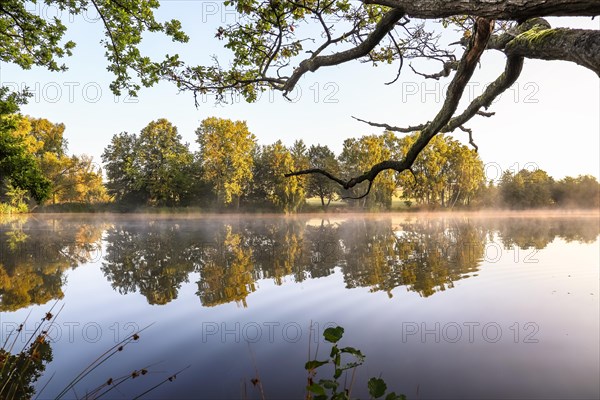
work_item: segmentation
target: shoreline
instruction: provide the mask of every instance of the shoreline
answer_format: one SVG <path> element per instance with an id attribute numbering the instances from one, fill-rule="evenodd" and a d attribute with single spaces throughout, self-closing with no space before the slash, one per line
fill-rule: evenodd
<path id="1" fill-rule="evenodd" d="M 385 211 L 367 212 L 363 211 L 351 212 L 302 212 L 290 214 L 271 212 L 226 212 L 222 213 L 212 212 L 203 212 L 195 210 L 186 211 L 182 209 L 173 212 L 161 211 L 154 212 L 149 211 L 117 212 L 113 211 L 99 212 L 37 212 L 13 214 L 0 214 L 0 219 L 25 217 L 32 218 L 73 218 L 80 217 L 111 218 L 146 219 L 150 218 L 159 219 L 211 219 L 234 218 L 250 219 L 257 218 L 313 219 L 314 218 L 329 219 L 364 218 L 375 218 L 398 217 L 409 218 L 413 217 L 436 218 L 558 218 L 600 218 L 600 209 L 572 209 L 550 210 L 546 209 L 526 210 L 461 210 L 451 211 L 447 210 L 399 211 Z"/>

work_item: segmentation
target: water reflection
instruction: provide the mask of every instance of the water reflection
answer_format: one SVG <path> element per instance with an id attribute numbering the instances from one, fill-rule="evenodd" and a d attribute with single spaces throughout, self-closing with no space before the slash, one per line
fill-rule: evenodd
<path id="1" fill-rule="evenodd" d="M 82 223 L 81 221 L 52 219 L 41 219 L 22 217 L 0 219 L 0 311 L 14 311 L 35 304 L 43 304 L 53 299 L 61 299 L 63 295 L 62 288 L 65 283 L 64 273 L 68 270 L 74 268 L 100 255 L 102 233 L 104 229 L 103 225 L 94 223 Z"/>
<path id="2" fill-rule="evenodd" d="M 269 279 L 279 286 L 290 280 L 298 282 L 328 276 L 339 268 L 347 288 L 367 287 L 371 291 L 384 291 L 392 298 L 392 289 L 402 286 L 425 297 L 453 287 L 456 281 L 475 275 L 486 255 L 486 246 L 494 240 L 506 248 L 514 247 L 542 249 L 557 237 L 568 241 L 593 242 L 600 232 L 597 218 L 569 219 L 565 218 L 537 219 L 507 218 L 488 220 L 473 218 L 448 219 L 442 218 L 395 219 L 391 217 L 371 218 L 356 217 L 340 220 L 271 217 L 267 218 L 240 217 L 233 219 L 210 218 L 206 219 L 115 219 L 111 222 L 77 218 L 31 218 L 0 221 L 0 311 L 12 310 L 61 298 L 65 271 L 95 259 L 104 240 L 104 251 L 101 270 L 114 289 L 123 294 L 138 292 L 151 304 L 166 304 L 177 298 L 181 285 L 191 279 L 197 279 L 197 295 L 202 305 L 208 307 L 233 302 L 245 307 L 247 296 L 258 289 L 257 280 Z"/>

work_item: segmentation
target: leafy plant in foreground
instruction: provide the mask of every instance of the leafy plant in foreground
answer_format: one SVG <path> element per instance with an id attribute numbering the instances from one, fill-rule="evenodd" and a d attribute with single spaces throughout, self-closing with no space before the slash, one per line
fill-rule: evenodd
<path id="1" fill-rule="evenodd" d="M 363 363 L 365 358 L 361 351 L 352 347 L 338 347 L 338 343 L 343 336 L 344 328 L 339 326 L 326 329 L 323 334 L 325 340 L 333 344 L 328 360 L 321 361 L 316 359 L 310 360 L 305 364 L 305 368 L 308 372 L 307 399 L 320 400 L 349 400 L 354 379 L 354 375 L 355 369 Z M 393 392 L 386 394 L 387 386 L 383 379 L 372 377 L 367 384 L 370 397 L 376 399 L 385 396 L 385 400 L 404 400 L 407 398 L 403 394 L 398 395 Z M 328 364 L 332 364 L 334 368 L 333 379 L 321 379 L 316 382 L 314 380 L 317 369 Z M 352 369 L 352 378 L 349 387 L 341 386 L 338 380 L 344 371 L 350 370 Z M 348 356 L 352 358 L 349 361 L 342 363 L 342 358 Z"/>

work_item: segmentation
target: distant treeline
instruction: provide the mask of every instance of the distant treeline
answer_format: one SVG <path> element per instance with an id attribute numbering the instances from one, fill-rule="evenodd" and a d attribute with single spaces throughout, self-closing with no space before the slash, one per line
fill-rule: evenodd
<path id="1" fill-rule="evenodd" d="M 437 135 L 419 156 L 411 170 L 398 174 L 388 170 L 377 177 L 368 196 L 355 200 L 367 191 L 366 182 L 347 191 L 320 174 L 285 178 L 284 173 L 307 168 L 321 168 L 343 177 L 357 176 L 377 163 L 389 159 L 402 159 L 418 135 L 399 137 L 390 132 L 345 140 L 340 154 L 336 156 L 326 145 L 307 145 L 300 139 L 288 148 L 280 141 L 267 145 L 259 145 L 245 122 L 214 118 L 204 119 L 195 133 L 199 150 L 193 153 L 173 125 L 165 119 L 152 121 L 136 135 L 125 132 L 114 135 L 102 155 L 104 166 L 104 183 L 101 169 L 87 156 L 68 155 L 63 124 L 54 124 L 46 120 L 11 114 L 1 116 L 0 135 L 0 212 L 26 211 L 34 204 L 52 204 L 58 210 L 127 210 L 150 207 L 193 207 L 213 211 L 246 210 L 296 212 L 308 209 L 306 199 L 313 199 L 310 206 L 327 209 L 332 203 L 352 209 L 385 210 L 393 209 L 482 208 L 500 207 L 521 209 L 563 207 L 598 208 L 600 184 L 593 176 L 569 177 L 556 181 L 542 170 L 506 172 L 497 183 L 487 181 L 483 163 L 475 150 L 446 135 Z"/>

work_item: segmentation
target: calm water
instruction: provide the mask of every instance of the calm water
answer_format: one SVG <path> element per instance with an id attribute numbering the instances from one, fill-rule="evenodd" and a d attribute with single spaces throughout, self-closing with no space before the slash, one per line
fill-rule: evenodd
<path id="1" fill-rule="evenodd" d="M 59 300 L 53 311 L 63 308 L 49 331 L 54 357 L 36 387 L 47 385 L 40 398 L 54 398 L 79 372 L 117 342 L 143 327 L 140 338 L 89 374 L 65 398 L 79 397 L 105 382 L 146 366 L 150 373 L 125 382 L 104 398 L 131 398 L 162 382 L 168 376 L 188 366 L 176 379 L 155 389 L 144 398 L 261 398 L 251 379 L 260 378 L 266 398 L 303 398 L 307 375 L 304 366 L 310 352 L 326 360 L 330 346 L 320 336 L 326 327 L 339 324 L 346 329 L 341 344 L 358 348 L 366 355 L 366 362 L 357 369 L 352 394 L 367 399 L 366 382 L 371 376 L 383 376 L 390 389 L 413 398 L 600 398 L 599 378 L 599 216 L 553 214 L 548 216 L 506 215 L 496 218 L 477 216 L 402 216 L 268 217 L 38 216 L 0 220 L 0 340 L 28 317 L 24 330 L 32 332 L 43 315 Z M 325 366 L 316 378 L 332 377 Z"/>

